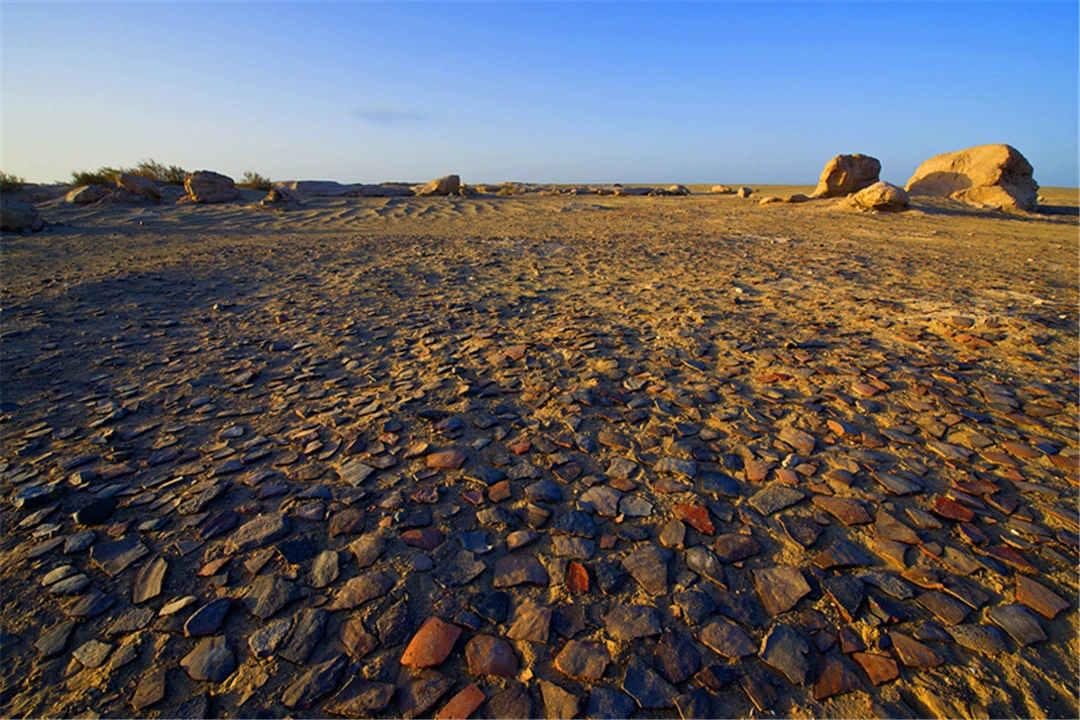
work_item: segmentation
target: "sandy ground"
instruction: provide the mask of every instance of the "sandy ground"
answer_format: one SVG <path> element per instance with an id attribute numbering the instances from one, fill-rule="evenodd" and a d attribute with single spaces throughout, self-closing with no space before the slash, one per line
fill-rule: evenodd
<path id="1" fill-rule="evenodd" d="M 285 214 L 228 206 L 44 207 L 47 233 L 2 238 L 2 644 L 1 713 L 13 717 L 306 717 L 346 714 L 354 677 L 398 688 L 365 711 L 372 716 L 411 714 L 404 697 L 420 675 L 398 661 L 424 620 L 434 615 L 463 629 L 449 656 L 433 665 L 446 681 L 417 715 L 431 716 L 473 682 L 486 698 L 473 715 L 598 716 L 604 688 L 631 694 L 632 716 L 1077 717 L 1078 711 L 1077 193 L 1043 190 L 1056 215 L 1009 216 L 921 198 L 902 214 L 861 214 L 824 202 L 767 206 L 727 196 L 314 199 Z M 463 648 L 478 633 L 505 638 L 527 599 L 555 612 L 536 639 L 509 639 L 518 667 L 514 678 L 470 674 Z M 208 632 L 231 643 L 221 682 L 197 682 L 181 664 L 201 639 L 184 635 L 188 615 L 222 596 L 234 600 L 222 623 Z M 256 658 L 248 641 L 274 620 L 304 616 L 325 624 L 294 641 L 311 645 L 306 656 Z M 701 641 L 703 629 L 722 617 L 735 622 L 757 647 L 789 628 L 779 652 L 728 659 Z M 759 551 L 709 577 L 691 569 L 690 552 L 731 533 L 755 538 Z M 775 617 L 763 604 L 757 573 L 783 564 L 799 569 L 808 590 Z M 555 661 L 571 639 L 594 641 L 609 661 L 598 678 L 568 677 Z M 260 620 L 243 601 L 257 577 L 279 577 L 301 596 Z M 627 604 L 656 608 L 664 634 L 620 640 L 608 611 Z M 496 564 L 507 555 L 537 558 L 547 581 L 495 588 Z M 350 580 L 375 570 L 388 573 L 392 587 L 350 609 L 332 609 Z M 289 517 L 287 534 L 238 551 L 234 541 L 248 522 L 276 513 Z M 898 678 L 874 686 L 839 633 L 898 665 Z M 670 546 L 659 590 L 622 562 L 641 548 Z M 931 668 L 911 667 L 892 640 L 901 635 L 919 638 L 943 663 Z M 1047 639 L 1021 642 L 994 618 L 1017 605 Z M 1017 587 L 1031 577 L 1065 603 L 1050 620 Z M 815 500 L 846 497 L 877 522 L 847 524 Z M 862 593 L 848 620 L 826 587 L 842 576 Z M 493 620 L 473 612 L 480 599 L 501 590 L 509 597 L 510 616 Z M 148 550 L 119 571 L 101 555 L 121 539 Z M 136 604 L 133 594 L 159 557 L 168 567 L 157 593 Z M 383 538 L 384 552 L 363 569 L 349 544 L 367 536 Z M 98 524 L 76 523 L 71 514 L 102 498 L 119 502 Z M 625 502 L 606 515 L 580 498 L 593 488 L 609 488 Z M 345 626 L 357 620 L 375 637 L 364 653 L 342 639 Z M 96 592 L 113 601 L 101 614 L 79 619 L 73 607 Z M 690 669 L 682 678 L 658 646 L 675 638 Z M 859 557 L 830 567 L 820 555 L 844 540 Z M 885 540 L 884 512 L 915 535 L 903 543 Z M 432 468 L 432 450 L 462 452 L 462 468 Z M 478 562 L 483 570 L 462 585 L 447 581 L 445 571 Z M 799 491 L 794 504 L 773 510 L 759 492 Z M 336 550 L 339 573 L 325 584 L 311 575 Z M 71 637 L 43 653 L 41 637 L 67 623 Z M 88 585 L 60 595 L 55 577 L 84 574 Z M 491 549 L 461 556 L 470 532 L 482 532 Z M 799 521 L 820 535 L 805 547 L 786 528 Z M 716 665 L 733 672 L 714 688 L 699 670 Z M 509 552 L 509 533 L 532 529 L 537 539 Z M 585 568 L 588 590 L 568 584 L 571 561 Z M 360 521 L 333 537 L 329 529 L 351 509 Z M 375 470 L 354 487 L 346 481 L 357 461 Z M 687 504 L 699 508 L 707 522 L 677 523 Z M 712 606 L 700 618 L 681 606 L 690 596 Z M 185 595 L 195 602 L 171 616 L 159 611 Z M 89 550 L 64 544 L 89 528 Z M 915 490 L 899 495 L 888 479 L 899 478 Z"/>

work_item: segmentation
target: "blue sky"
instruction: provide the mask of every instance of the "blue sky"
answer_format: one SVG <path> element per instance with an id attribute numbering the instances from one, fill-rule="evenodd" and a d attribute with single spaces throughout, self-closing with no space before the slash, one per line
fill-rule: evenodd
<path id="1" fill-rule="evenodd" d="M 550 182 L 813 183 L 830 156 L 861 151 L 882 160 L 882 178 L 903 184 L 921 161 L 938 153 L 990 142 L 1010 142 L 1029 158 L 1042 185 L 1078 186 L 1078 3 L 590 3 L 407 4 L 403 3 L 23 3 L 1 1 L 0 168 L 35 181 L 66 179 L 71 171 L 154 159 L 192 169 L 213 169 L 238 177 L 247 169 L 278 179 L 421 180 L 456 171 L 467 182 L 527 181 Z"/>

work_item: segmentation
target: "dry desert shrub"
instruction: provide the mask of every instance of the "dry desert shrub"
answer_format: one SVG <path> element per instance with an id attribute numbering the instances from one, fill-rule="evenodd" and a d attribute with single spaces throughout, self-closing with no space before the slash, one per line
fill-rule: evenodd
<path id="1" fill-rule="evenodd" d="M 271 181 L 268 177 L 263 176 L 257 172 L 247 171 L 243 175 L 242 180 L 235 185 L 240 188 L 267 191 L 271 190 L 272 186 Z"/>
<path id="2" fill-rule="evenodd" d="M 20 189 L 27 183 L 24 178 L 0 171 L 0 192 L 9 192 Z"/>

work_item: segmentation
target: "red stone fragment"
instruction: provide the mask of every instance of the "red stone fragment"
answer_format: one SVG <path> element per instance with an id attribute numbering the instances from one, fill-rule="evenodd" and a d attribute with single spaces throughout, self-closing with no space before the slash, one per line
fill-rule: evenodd
<path id="1" fill-rule="evenodd" d="M 511 498 L 511 490 L 509 482 L 505 480 L 503 480 L 491 486 L 488 490 L 488 498 L 493 502 L 498 502 Z"/>
<path id="2" fill-rule="evenodd" d="M 467 457 L 462 451 L 456 450 L 446 450 L 429 454 L 426 458 L 427 467 L 438 469 L 459 469 L 465 464 Z"/>
<path id="3" fill-rule="evenodd" d="M 404 531 L 401 536 L 402 541 L 407 545 L 429 551 L 434 549 L 443 543 L 445 539 L 445 535 L 441 531 L 430 528 L 414 529 Z"/>
<path id="4" fill-rule="evenodd" d="M 530 441 L 527 440 L 511 444 L 508 449 L 515 455 L 522 455 L 527 453 L 531 450 L 532 446 Z"/>
<path id="5" fill-rule="evenodd" d="M 407 667 L 420 668 L 437 666 L 447 659 L 461 633 L 461 629 L 434 616 L 427 619 L 414 636 L 406 648 L 399 663 Z"/>
<path id="6" fill-rule="evenodd" d="M 935 514 L 948 519 L 964 522 L 970 522 L 975 516 L 974 512 L 967 508 L 947 498 L 942 497 L 938 497 L 932 509 Z"/>
<path id="7" fill-rule="evenodd" d="M 691 504 L 676 504 L 673 509 L 675 517 L 689 525 L 699 532 L 710 536 L 715 533 L 715 529 L 711 521 L 707 508 L 699 505 Z"/>
<path id="8" fill-rule="evenodd" d="M 897 663 L 889 657 L 859 652 L 852 655 L 867 674 L 874 685 L 878 686 L 899 677 L 899 671 Z"/>
<path id="9" fill-rule="evenodd" d="M 587 570 L 582 564 L 576 561 L 571 561 L 568 567 L 566 581 L 566 585 L 568 590 L 573 593 L 587 593 L 590 587 L 589 578 Z"/>
<path id="10" fill-rule="evenodd" d="M 486 699 L 484 692 L 475 684 L 471 684 L 457 694 L 433 717 L 437 720 L 466 720 L 475 712 Z"/>

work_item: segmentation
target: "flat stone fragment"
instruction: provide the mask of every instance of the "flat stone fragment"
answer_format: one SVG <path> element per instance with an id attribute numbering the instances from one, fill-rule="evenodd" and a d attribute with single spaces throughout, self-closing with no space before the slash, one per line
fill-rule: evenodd
<path id="1" fill-rule="evenodd" d="M 150 550 L 136 537 L 130 537 L 118 541 L 96 545 L 92 547 L 90 556 L 92 561 L 111 577 L 115 576 L 134 563 L 149 554 Z"/>
<path id="2" fill-rule="evenodd" d="M 303 598 L 303 592 L 297 584 L 275 575 L 260 575 L 248 586 L 243 601 L 249 612 L 262 620 L 268 619 L 289 604 Z"/>
<path id="3" fill-rule="evenodd" d="M 392 576 L 382 571 L 372 571 L 350 579 L 341 589 L 329 607 L 330 610 L 349 610 L 386 595 L 394 586 L 395 582 Z"/>
<path id="4" fill-rule="evenodd" d="M 118 616 L 105 631 L 105 636 L 127 635 L 143 629 L 148 626 L 156 614 L 152 608 L 129 608 Z"/>
<path id="5" fill-rule="evenodd" d="M 776 689 L 769 674 L 763 670 L 756 670 L 738 678 L 740 686 L 759 712 L 771 712 L 776 702 Z"/>
<path id="6" fill-rule="evenodd" d="M 626 672 L 620 686 L 622 690 L 632 697 L 642 709 L 659 709 L 672 707 L 676 698 L 679 694 L 675 687 L 662 678 L 639 658 L 635 656 L 630 659 Z"/>
<path id="7" fill-rule="evenodd" d="M 991 626 L 963 624 L 946 628 L 946 632 L 951 636 L 955 642 L 965 648 L 979 652 L 992 657 L 1008 652 L 1002 633 L 996 628 Z"/>
<path id="8" fill-rule="evenodd" d="M 923 593 L 916 597 L 916 602 L 931 612 L 940 620 L 947 625 L 956 625 L 964 621 L 970 612 L 970 608 L 961 603 L 938 591 L 931 590 Z"/>
<path id="9" fill-rule="evenodd" d="M 695 504 L 676 504 L 673 508 L 673 512 L 676 518 L 684 522 L 692 527 L 700 533 L 712 536 L 715 532 L 715 528 L 709 514 L 708 509 L 703 506 Z"/>
<path id="10" fill-rule="evenodd" d="M 67 616 L 77 618 L 89 618 L 99 616 L 115 604 L 115 599 L 96 590 L 79 597 L 63 610 Z"/>
<path id="11" fill-rule="evenodd" d="M 598 685 L 591 690 L 585 716 L 589 720 L 623 720 L 630 717 L 630 715 L 637 707 L 635 700 L 622 692 Z"/>
<path id="12" fill-rule="evenodd" d="M 376 621 L 376 631 L 383 647 L 392 647 L 405 642 L 413 630 L 413 622 L 407 600 L 403 598 L 390 606 Z"/>
<path id="13" fill-rule="evenodd" d="M 804 499 L 806 495 L 803 491 L 780 482 L 772 482 L 747 500 L 747 504 L 764 515 L 771 515 L 795 504 Z"/>
<path id="14" fill-rule="evenodd" d="M 819 701 L 838 695 L 857 690 L 863 690 L 863 684 L 848 663 L 835 655 L 827 655 L 822 662 L 818 664 L 819 672 L 813 688 L 814 698 Z"/>
<path id="15" fill-rule="evenodd" d="M 191 652 L 182 659 L 180 663 L 192 680 L 220 683 L 229 677 L 236 669 L 236 663 L 231 640 L 222 636 L 202 638 Z"/>
<path id="16" fill-rule="evenodd" d="M 358 460 L 350 460 L 342 465 L 338 470 L 338 474 L 344 482 L 348 483 L 351 487 L 358 487 L 376 472 L 376 468 L 369 465 Z"/>
<path id="17" fill-rule="evenodd" d="M 225 544 L 226 553 L 234 554 L 264 547 L 268 544 L 286 535 L 290 527 L 288 517 L 281 513 L 272 513 L 256 517 L 235 531 L 227 540 Z"/>
<path id="18" fill-rule="evenodd" d="M 874 531 L 876 535 L 882 538 L 910 545 L 916 545 L 920 543 L 920 539 L 917 533 L 902 522 L 884 510 L 878 510 L 877 519 L 874 525 Z"/>
<path id="19" fill-rule="evenodd" d="M 331 539 L 340 535 L 351 535 L 363 533 L 365 522 L 365 515 L 363 511 L 358 508 L 347 508 L 338 512 L 331 516 L 328 522 L 328 532 Z"/>
<path id="20" fill-rule="evenodd" d="M 808 548 L 814 544 L 822 532 L 822 527 L 815 522 L 811 517 L 791 513 L 779 516 L 778 520 L 786 535 L 804 548 Z"/>
<path id="21" fill-rule="evenodd" d="M 761 660 L 786 676 L 791 683 L 805 686 L 810 667 L 807 655 L 810 649 L 809 644 L 803 636 L 789 626 L 778 625 L 764 638 L 759 655 Z"/>
<path id="22" fill-rule="evenodd" d="M 1016 600 L 1049 620 L 1053 620 L 1060 612 L 1069 608 L 1070 603 L 1040 583 L 1023 575 L 1016 575 Z"/>
<path id="23" fill-rule="evenodd" d="M 897 663 L 889 657 L 861 652 L 855 652 L 851 656 L 865 671 L 874 685 L 878 686 L 899 677 L 899 669 Z"/>
<path id="24" fill-rule="evenodd" d="M 813 504 L 829 513 L 848 526 L 872 523 L 874 519 L 859 502 L 853 499 L 833 496 L 816 495 L 812 499 Z"/>
<path id="25" fill-rule="evenodd" d="M 168 563 L 163 557 L 157 556 L 141 568 L 136 577 L 133 584 L 133 603 L 138 604 L 154 598 L 160 595 L 164 578 L 168 568 Z"/>
<path id="26" fill-rule="evenodd" d="M 232 602 L 230 598 L 218 598 L 206 604 L 193 613 L 184 624 L 184 633 L 186 637 L 212 635 L 220 628 L 231 606 Z"/>
<path id="27" fill-rule="evenodd" d="M 313 666 L 305 671 L 288 687 L 281 693 L 281 702 L 288 708 L 298 710 L 305 710 L 313 706 L 322 698 L 335 690 L 339 683 L 341 675 L 348 663 L 346 656 L 341 654 L 325 662 Z"/>
<path id="28" fill-rule="evenodd" d="M 90 640 L 85 643 L 74 650 L 72 654 L 74 658 L 87 668 L 96 668 L 101 666 L 113 649 L 112 645 L 95 640 Z"/>
<path id="29" fill-rule="evenodd" d="M 699 687 L 689 692 L 679 695 L 675 700 L 675 705 L 682 720 L 695 720 L 712 716 L 709 690 L 703 687 Z"/>
<path id="30" fill-rule="evenodd" d="M 757 646 L 747 633 L 740 627 L 724 619 L 718 619 L 705 626 L 699 633 L 699 638 L 702 643 L 719 654 L 730 659 L 736 659 L 756 654 L 758 650 Z"/>
<path id="31" fill-rule="evenodd" d="M 162 668 L 153 668 L 140 678 L 131 700 L 132 707 L 139 712 L 158 703 L 164 698 L 166 689 L 166 674 Z"/>
<path id="32" fill-rule="evenodd" d="M 654 466 L 653 472 L 673 474 L 693 479 L 697 474 L 698 466 L 695 461 L 682 459 L 668 456 L 660 459 Z"/>
<path id="33" fill-rule="evenodd" d="M 493 585 L 497 588 L 511 587 L 522 584 L 532 584 L 546 586 L 549 582 L 548 573 L 537 557 L 532 555 L 506 555 L 497 560 L 494 568 Z"/>
<path id="34" fill-rule="evenodd" d="M 507 636 L 512 639 L 544 644 L 548 642 L 552 612 L 550 607 L 542 606 L 531 600 L 525 600 L 517 606 Z"/>
<path id="35" fill-rule="evenodd" d="M 252 653 L 256 658 L 263 659 L 271 657 L 292 628 L 293 620 L 290 616 L 266 624 L 254 632 L 248 639 L 248 644 Z"/>
<path id="36" fill-rule="evenodd" d="M 418 717 L 423 716 L 429 708 L 453 686 L 453 680 L 433 670 L 424 670 L 410 683 L 399 690 L 397 696 L 397 703 L 401 716 L 407 720 Z"/>
<path id="37" fill-rule="evenodd" d="M 603 517 L 615 518 L 619 512 L 619 503 L 622 498 L 623 494 L 614 489 L 604 485 L 594 485 L 579 496 L 577 500 L 577 507 L 584 510 L 590 510 Z"/>
<path id="38" fill-rule="evenodd" d="M 532 703 L 529 693 L 525 684 L 517 681 L 509 681 L 504 689 L 491 697 L 488 701 L 488 707 L 494 718 L 505 719 L 528 718 L 532 717 Z"/>
<path id="39" fill-rule="evenodd" d="M 401 664 L 408 667 L 423 668 L 437 666 L 446 660 L 461 634 L 461 629 L 455 625 L 442 621 L 439 617 L 432 616 L 425 621 L 406 648 L 400 660 Z"/>
<path id="40" fill-rule="evenodd" d="M 467 455 L 463 452 L 459 450 L 446 450 L 431 453 L 426 456 L 426 463 L 427 467 L 435 469 L 460 469 L 465 463 L 467 459 Z"/>
<path id="41" fill-rule="evenodd" d="M 578 714 L 578 696 L 555 684 L 541 679 L 540 687 L 545 709 L 545 717 L 549 720 L 569 720 Z"/>
<path id="42" fill-rule="evenodd" d="M 722 588 L 726 589 L 726 578 L 723 567 L 718 559 L 713 553 L 703 546 L 695 546 L 685 550 L 686 565 L 688 569 L 709 580 Z"/>
<path id="43" fill-rule="evenodd" d="M 361 659 L 374 650 L 379 644 L 378 639 L 367 631 L 360 617 L 354 616 L 340 626 L 339 631 L 339 638 L 349 655 L 355 659 Z"/>
<path id="44" fill-rule="evenodd" d="M 605 627 L 608 633 L 617 640 L 626 641 L 649 636 L 658 635 L 662 632 L 660 613 L 655 607 L 634 605 L 617 604 L 608 612 L 604 618 Z"/>
<path id="45" fill-rule="evenodd" d="M 653 666 L 665 679 L 676 685 L 691 677 L 701 668 L 701 657 L 694 643 L 687 638 L 680 634 L 668 631 L 663 633 L 662 637 L 653 650 Z"/>
<path id="46" fill-rule="evenodd" d="M 779 435 L 779 439 L 792 447 L 801 455 L 807 456 L 813 453 L 815 447 L 816 441 L 812 435 L 791 426 L 782 429 Z"/>
<path id="47" fill-rule="evenodd" d="M 760 553 L 762 549 L 761 544 L 751 536 L 735 533 L 727 533 L 718 536 L 713 544 L 713 550 L 720 562 L 729 564 L 743 561 Z"/>
<path id="48" fill-rule="evenodd" d="M 776 616 L 789 610 L 795 606 L 801 598 L 809 594 L 811 590 L 799 568 L 783 565 L 779 565 L 769 568 L 753 571 L 755 590 L 764 607 L 771 615 Z"/>
<path id="49" fill-rule="evenodd" d="M 466 720 L 476 711 L 486 698 L 484 692 L 475 684 L 470 684 L 450 699 L 445 706 L 434 715 L 435 720 Z"/>
<path id="50" fill-rule="evenodd" d="M 582 560 L 587 560 L 592 558 L 596 550 L 596 545 L 594 541 L 578 537 L 574 537 L 563 535 L 557 535 L 551 538 L 555 557 L 572 558 Z"/>
<path id="51" fill-rule="evenodd" d="M 296 615 L 291 633 L 286 641 L 277 652 L 278 656 L 295 664 L 301 665 L 305 664 L 321 640 L 327 623 L 329 619 L 329 614 L 326 610 L 315 608 L 305 608 Z"/>
<path id="52" fill-rule="evenodd" d="M 465 650 L 466 659 L 469 673 L 475 676 L 515 677 L 519 668 L 519 661 L 511 645 L 501 638 L 485 634 L 480 634 L 473 637 L 466 645 Z"/>
<path id="53" fill-rule="evenodd" d="M 326 712 L 348 718 L 360 717 L 379 716 L 390 703 L 396 689 L 392 684 L 370 681 L 358 676 L 354 676 L 333 696 L 327 700 L 323 707 Z"/>
<path id="54" fill-rule="evenodd" d="M 944 663 L 944 658 L 929 647 L 909 636 L 898 632 L 890 632 L 889 636 L 900 659 L 906 666 L 927 669 L 936 667 Z"/>
<path id="55" fill-rule="evenodd" d="M 854 621 L 865 597 L 865 588 L 862 582 L 855 578 L 846 575 L 824 578 L 821 582 L 822 587 L 837 606 L 843 618 L 849 623 Z"/>
<path id="56" fill-rule="evenodd" d="M 860 567 L 873 564 L 873 560 L 861 549 L 852 542 L 845 540 L 837 540 L 824 551 L 815 556 L 812 561 L 814 565 L 822 569 L 827 569 L 849 567 Z"/>
<path id="57" fill-rule="evenodd" d="M 668 565 L 673 555 L 671 550 L 650 545 L 637 547 L 622 560 L 622 565 L 647 593 L 655 596 L 666 595 L 668 591 L 667 575 L 668 571 Z"/>
<path id="58" fill-rule="evenodd" d="M 988 612 L 988 617 L 996 624 L 1008 633 L 1021 647 L 1044 641 L 1048 638 L 1036 617 L 1024 607 L 1018 604 L 1009 604 L 992 607 Z"/>
<path id="59" fill-rule="evenodd" d="M 554 666 L 556 670 L 570 677 L 579 679 L 600 680 L 610 662 L 610 656 L 605 645 L 597 642 L 570 640 L 556 657 L 554 661 Z"/>

